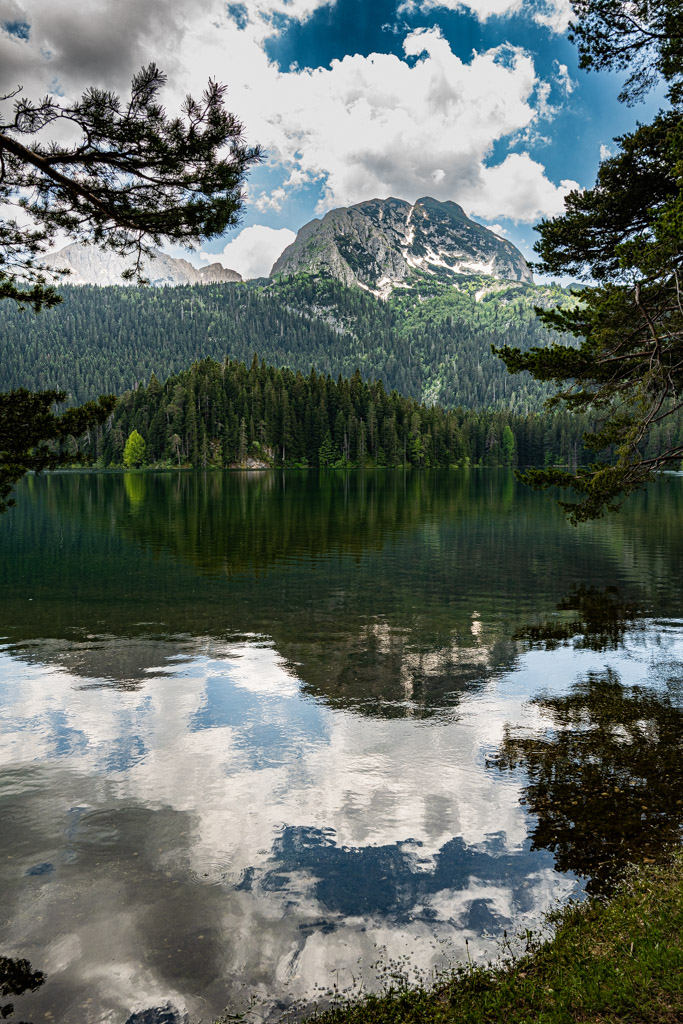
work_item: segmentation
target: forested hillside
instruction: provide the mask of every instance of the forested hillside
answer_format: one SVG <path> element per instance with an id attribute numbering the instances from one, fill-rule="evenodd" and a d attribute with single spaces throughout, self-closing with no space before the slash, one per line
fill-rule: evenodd
<path id="1" fill-rule="evenodd" d="M 491 353 L 491 344 L 509 343 L 523 348 L 547 343 L 551 336 L 537 321 L 533 305 L 576 301 L 564 291 L 463 276 L 457 288 L 426 275 L 416 276 L 410 288 L 398 288 L 386 303 L 357 288 L 348 288 L 333 280 L 302 275 L 283 280 L 156 289 L 129 287 L 63 287 L 64 302 L 47 315 L 21 310 L 9 303 L 0 304 L 0 390 L 63 388 L 79 403 L 102 393 L 120 393 L 150 379 L 153 371 L 161 381 L 205 357 L 250 361 L 255 350 L 270 364 L 308 373 L 313 366 L 321 374 L 351 376 L 358 367 L 365 380 L 381 379 L 386 387 L 417 399 L 453 407 L 506 409 L 521 414 L 540 409 L 549 389 L 524 374 L 511 378 L 501 361 Z"/>
<path id="2" fill-rule="evenodd" d="M 124 394 L 108 425 L 82 439 L 79 450 L 98 465 L 160 465 L 199 468 L 262 465 L 314 467 L 377 466 L 527 465 L 554 461 L 573 462 L 580 450 L 581 423 L 569 415 L 520 417 L 504 411 L 478 412 L 421 405 L 414 399 L 387 392 L 381 383 L 366 384 L 358 371 L 349 379 L 277 369 L 254 357 L 250 369 L 242 362 L 205 359 L 161 385 L 154 375 L 147 386 Z"/>

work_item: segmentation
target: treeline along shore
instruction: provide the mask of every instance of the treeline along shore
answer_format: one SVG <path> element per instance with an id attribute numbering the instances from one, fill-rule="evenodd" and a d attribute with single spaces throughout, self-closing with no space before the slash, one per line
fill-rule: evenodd
<path id="1" fill-rule="evenodd" d="M 540 465 L 557 462 L 571 465 L 582 459 L 581 437 L 588 424 L 564 413 L 516 415 L 500 410 L 475 411 L 428 405 L 386 390 L 381 381 L 365 383 L 358 370 L 349 378 L 325 376 L 312 369 L 309 374 L 268 366 L 255 355 L 251 365 L 227 358 L 221 362 L 206 358 L 161 384 L 153 373 L 148 384 L 124 393 L 108 423 L 71 443 L 74 454 L 99 467 L 134 466 L 221 468 L 268 466 L 316 468 L 415 466 L 419 467 Z M 145 444 L 128 443 L 135 430 Z"/>

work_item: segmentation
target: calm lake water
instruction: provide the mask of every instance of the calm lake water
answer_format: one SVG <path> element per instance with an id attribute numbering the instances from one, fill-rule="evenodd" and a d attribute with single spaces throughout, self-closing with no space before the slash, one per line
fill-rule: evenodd
<path id="1" fill-rule="evenodd" d="M 268 1017 L 331 988 L 372 987 L 390 963 L 405 959 L 426 973 L 467 955 L 494 955 L 503 933 L 538 927 L 552 902 L 607 887 L 627 857 L 654 856 L 681 836 L 683 701 L 683 478 L 666 478 L 630 501 L 619 515 L 574 530 L 548 498 L 529 491 L 503 471 L 450 473 L 60 474 L 24 480 L 16 508 L 0 519 L 0 954 L 27 958 L 48 976 L 40 990 L 14 1003 L 25 1019 L 87 1024 L 212 1019 L 225 1009 Z"/>

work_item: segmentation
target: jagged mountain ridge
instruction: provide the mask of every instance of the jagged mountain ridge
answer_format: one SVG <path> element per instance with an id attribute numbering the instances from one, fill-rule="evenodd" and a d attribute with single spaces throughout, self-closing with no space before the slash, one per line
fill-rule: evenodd
<path id="1" fill-rule="evenodd" d="M 271 270 L 271 277 L 292 275 L 303 272 L 333 277 L 348 286 L 358 286 L 384 299 L 397 287 L 404 287 L 417 272 L 444 279 L 476 275 L 523 283 L 533 283 L 531 271 L 521 252 L 510 242 L 467 217 L 459 204 L 425 197 L 413 204 L 401 199 L 372 200 L 332 211 L 302 227 L 293 243 L 285 249 Z"/>
<path id="2" fill-rule="evenodd" d="M 399 198 L 375 199 L 331 211 L 301 227 L 294 242 L 285 249 L 272 268 L 271 277 L 288 277 L 302 272 L 334 278 L 349 287 L 357 286 L 385 300 L 394 289 L 414 285 L 419 277 L 455 283 L 462 278 L 478 277 L 522 284 L 533 283 L 531 271 L 521 252 L 510 242 L 467 217 L 458 203 L 424 197 L 413 204 Z M 89 244 L 73 243 L 46 257 L 43 264 L 55 271 L 54 280 L 69 284 L 106 286 L 129 284 L 121 275 L 131 264 L 131 259 Z M 144 258 L 141 271 L 153 286 L 234 283 L 243 281 L 240 274 L 217 263 L 201 268 L 156 250 L 155 259 Z M 68 270 L 66 279 L 58 275 Z"/>
<path id="3" fill-rule="evenodd" d="M 131 266 L 132 259 L 90 244 L 72 243 L 44 258 L 44 265 L 58 272 L 69 271 L 68 276 L 61 279 L 65 283 L 76 285 L 98 285 L 103 286 L 132 284 L 122 278 L 122 272 Z M 215 263 L 197 269 L 186 260 L 172 257 L 156 249 L 154 259 L 146 257 L 142 262 L 142 274 L 154 286 L 167 286 L 242 282 L 241 274 Z"/>

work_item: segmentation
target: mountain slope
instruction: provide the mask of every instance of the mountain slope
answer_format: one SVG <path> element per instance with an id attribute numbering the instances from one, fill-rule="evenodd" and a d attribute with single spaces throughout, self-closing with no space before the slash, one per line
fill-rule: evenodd
<path id="1" fill-rule="evenodd" d="M 511 376 L 491 350 L 491 344 L 544 345 L 554 338 L 536 319 L 533 306 L 576 301 L 564 291 L 482 278 L 462 278 L 457 288 L 429 276 L 413 287 L 399 289 L 384 303 L 359 288 L 348 288 L 333 279 L 299 275 L 276 281 L 263 280 L 244 284 L 169 288 L 63 287 L 63 304 L 39 316 L 8 303 L 0 303 L 0 391 L 22 386 L 37 389 L 52 387 L 66 389 L 77 403 L 106 392 L 121 392 L 149 379 L 153 371 L 161 381 L 207 355 L 221 361 L 225 356 L 250 362 L 255 351 L 269 363 L 308 373 L 312 365 L 323 374 L 351 376 L 358 366 L 365 380 L 381 378 L 386 386 L 421 401 L 471 408 L 507 408 L 521 413 L 539 408 L 551 389 L 524 374 Z"/>
<path id="2" fill-rule="evenodd" d="M 330 276 L 349 286 L 357 285 L 384 299 L 395 289 L 410 284 L 415 271 L 446 281 L 465 275 L 480 275 L 523 283 L 531 283 L 533 279 L 528 264 L 515 246 L 468 218 L 460 206 L 452 202 L 442 202 L 426 197 L 413 204 L 401 199 L 373 200 L 330 212 L 321 220 L 315 220 L 302 227 L 295 240 L 282 254 L 272 268 L 271 277 L 289 276 L 303 272 Z"/>

